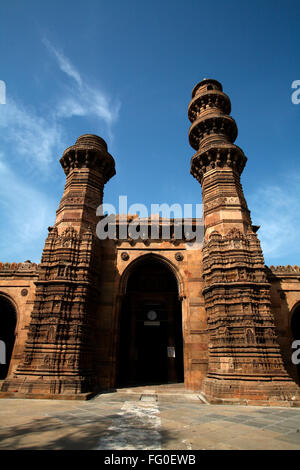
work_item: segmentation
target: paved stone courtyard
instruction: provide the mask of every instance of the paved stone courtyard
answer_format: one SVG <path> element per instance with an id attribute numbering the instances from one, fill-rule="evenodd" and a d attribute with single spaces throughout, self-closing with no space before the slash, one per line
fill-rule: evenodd
<path id="1" fill-rule="evenodd" d="M 134 449 L 155 450 L 250 449 L 300 449 L 300 409 L 269 407 L 208 405 L 202 402 L 197 394 L 168 390 L 161 391 L 158 387 L 141 387 L 133 389 L 124 389 L 117 392 L 100 395 L 89 401 L 0 399 L 0 449 L 63 449 L 67 450 L 78 449 L 130 450 Z"/>

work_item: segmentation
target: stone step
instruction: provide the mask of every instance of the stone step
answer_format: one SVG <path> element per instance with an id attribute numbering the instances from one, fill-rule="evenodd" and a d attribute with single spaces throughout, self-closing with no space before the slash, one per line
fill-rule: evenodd
<path id="1" fill-rule="evenodd" d="M 196 393 L 195 391 L 185 389 L 183 383 L 177 384 L 165 384 L 157 385 L 135 386 L 121 388 L 117 388 L 116 391 L 118 393 L 124 393 L 133 394 L 146 395 L 155 394 L 153 395 L 162 394 L 168 394 L 172 395 L 176 394 L 185 395 L 192 395 Z"/>

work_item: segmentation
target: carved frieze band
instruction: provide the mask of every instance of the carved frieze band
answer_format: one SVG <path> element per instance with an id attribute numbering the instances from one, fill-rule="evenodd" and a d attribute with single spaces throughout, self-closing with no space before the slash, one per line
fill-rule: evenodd
<path id="1" fill-rule="evenodd" d="M 102 174 L 103 174 L 105 184 L 115 173 L 114 160 L 108 152 L 95 150 L 91 149 L 76 149 L 75 146 L 66 151 L 60 160 L 62 166 L 66 175 L 73 169 L 78 169 L 87 168 L 96 170 Z"/>
<path id="2" fill-rule="evenodd" d="M 31 263 L 30 261 L 27 261 L 23 263 L 4 263 L 0 262 L 0 271 L 19 271 L 23 272 L 28 271 L 38 271 L 39 267 L 39 264 L 35 263 Z"/>

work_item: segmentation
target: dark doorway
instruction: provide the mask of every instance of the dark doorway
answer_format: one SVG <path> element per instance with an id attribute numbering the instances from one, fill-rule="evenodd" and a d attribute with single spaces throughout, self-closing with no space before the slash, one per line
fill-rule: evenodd
<path id="1" fill-rule="evenodd" d="M 123 303 L 120 321 L 120 331 L 119 354 L 117 377 L 117 386 L 123 386 L 183 382 L 183 349 L 182 326 L 181 303 L 178 297 L 178 290 L 176 278 L 168 266 L 162 261 L 152 258 L 138 261 L 128 279 L 126 292 Z"/>
<path id="2" fill-rule="evenodd" d="M 5 297 L 0 295 L 0 327 L 1 355 L 0 353 L 1 358 L 0 362 L 2 362 L 3 356 L 5 356 L 5 364 L 0 363 L 0 381 L 6 378 L 9 368 L 11 357 L 13 350 L 15 338 L 16 318 L 16 312 L 14 307 L 11 301 Z M 3 353 L 3 348 L 5 349 L 4 354 Z"/>
<path id="3" fill-rule="evenodd" d="M 292 316 L 291 323 L 291 328 L 293 340 L 300 340 L 300 306 L 298 306 L 295 310 Z M 300 383 L 300 364 L 299 364 L 295 366 L 297 367 L 298 378 L 298 382 Z"/>

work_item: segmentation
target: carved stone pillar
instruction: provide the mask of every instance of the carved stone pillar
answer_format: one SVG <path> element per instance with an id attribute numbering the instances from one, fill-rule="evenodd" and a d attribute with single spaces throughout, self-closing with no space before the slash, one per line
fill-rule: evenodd
<path id="1" fill-rule="evenodd" d="M 102 202 L 104 184 L 115 174 L 115 161 L 108 153 L 106 144 L 103 139 L 93 135 L 84 135 L 77 140 L 76 144 L 65 151 L 60 161 L 67 176 L 65 190 L 58 210 L 54 227 L 49 229 L 49 234 L 46 240 L 39 271 L 39 277 L 36 283 L 36 296 L 32 313 L 24 355 L 13 377 L 7 378 L 2 387 L 2 394 L 30 397 L 46 397 L 84 398 L 98 389 L 94 371 L 94 351 L 95 313 L 97 309 L 98 293 L 99 287 L 94 279 L 99 261 L 97 254 L 99 246 L 95 235 L 96 219 L 96 209 Z"/>
<path id="2" fill-rule="evenodd" d="M 253 226 L 240 181 L 240 177 L 247 160 L 242 150 L 234 144 L 237 134 L 237 127 L 233 118 L 229 116 L 231 106 L 229 98 L 223 93 L 221 84 L 215 80 L 205 79 L 194 88 L 188 114 L 192 123 L 189 133 L 190 144 L 196 151 L 191 162 L 191 173 L 201 183 L 204 208 L 205 238 L 203 248 L 203 269 L 204 287 L 203 292 L 208 321 L 209 341 L 209 355 L 208 374 L 203 383 L 203 392 L 209 401 L 216 402 L 234 400 L 244 403 L 278 403 L 284 401 L 295 403 L 299 400 L 299 389 L 289 376 L 284 367 L 276 334 L 273 315 L 271 311 L 270 286 L 267 279 L 261 247 Z"/>

